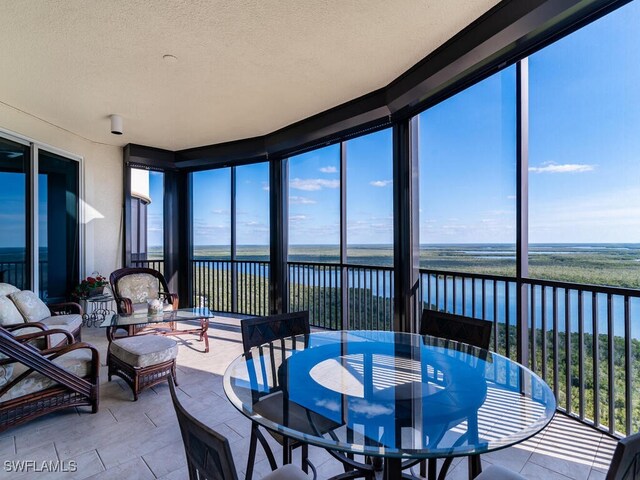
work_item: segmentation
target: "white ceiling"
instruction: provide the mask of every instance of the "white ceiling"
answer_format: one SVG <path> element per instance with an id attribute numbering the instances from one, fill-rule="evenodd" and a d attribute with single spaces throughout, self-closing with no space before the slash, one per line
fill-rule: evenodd
<path id="1" fill-rule="evenodd" d="M 96 142 L 118 145 L 136 143 L 174 150 L 263 135 L 377 89 L 389 83 L 498 2 L 494 0 L 164 0 L 3 0 L 0 18 L 0 101 Z M 110 134 L 108 115 L 114 112 L 123 116 L 125 134 L 119 137 Z M 162 60 L 166 53 L 179 58 L 172 64 Z"/>

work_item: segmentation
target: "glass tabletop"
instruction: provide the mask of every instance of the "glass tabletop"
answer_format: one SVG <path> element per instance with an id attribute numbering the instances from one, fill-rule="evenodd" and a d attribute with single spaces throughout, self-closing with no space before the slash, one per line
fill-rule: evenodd
<path id="1" fill-rule="evenodd" d="M 525 367 L 500 355 L 463 344 L 432 337 L 405 333 L 372 331 L 331 331 L 299 336 L 254 348 L 233 361 L 225 372 L 224 387 L 227 397 L 242 413 L 264 426 L 298 440 L 335 450 L 367 455 L 408 458 L 433 458 L 478 454 L 506 447 L 521 442 L 543 429 L 554 416 L 556 405 L 552 391 L 542 379 Z"/>
<path id="2" fill-rule="evenodd" d="M 170 322 L 181 321 L 195 320 L 212 318 L 216 315 L 207 308 L 201 306 L 197 308 L 186 308 L 162 312 L 158 314 L 151 315 L 146 311 L 125 315 L 118 314 L 108 315 L 99 327 L 109 327 L 135 325 L 142 325 L 150 323 Z"/>

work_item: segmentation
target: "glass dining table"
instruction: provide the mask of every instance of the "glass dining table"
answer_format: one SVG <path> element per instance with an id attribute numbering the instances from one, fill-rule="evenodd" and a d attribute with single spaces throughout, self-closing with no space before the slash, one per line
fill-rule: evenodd
<path id="1" fill-rule="evenodd" d="M 478 460 L 470 463 L 470 478 L 481 471 L 479 455 L 517 444 L 536 434 L 550 422 L 555 412 L 556 404 L 552 391 L 542 379 L 522 365 L 501 355 L 457 342 L 407 333 L 376 331 L 324 331 L 279 340 L 255 348 L 235 359 L 227 368 L 224 379 L 224 390 L 231 403 L 247 417 L 268 429 L 296 440 L 344 454 L 383 458 L 384 478 L 393 479 L 401 478 L 403 469 L 419 460 L 467 456 Z M 299 418 L 292 418 L 290 413 L 300 411 L 308 412 L 303 429 Z M 327 424 L 335 426 L 329 431 L 318 426 Z"/>

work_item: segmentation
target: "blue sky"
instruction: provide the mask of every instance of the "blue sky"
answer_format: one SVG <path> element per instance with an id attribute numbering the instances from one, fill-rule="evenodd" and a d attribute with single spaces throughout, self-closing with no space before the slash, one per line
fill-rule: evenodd
<path id="1" fill-rule="evenodd" d="M 164 174 L 161 172 L 149 171 L 149 195 L 152 201 L 147 208 L 147 221 L 148 247 L 161 247 L 163 244 L 163 202 Z"/>
<path id="2" fill-rule="evenodd" d="M 530 80 L 529 180 L 529 242 L 534 243 L 640 243 L 640 61 L 640 2 L 636 1 L 531 56 L 529 60 Z M 515 243 L 515 68 L 509 68 L 420 114 L 421 243 Z"/>
<path id="3" fill-rule="evenodd" d="M 346 142 L 347 188 L 347 244 L 390 244 L 393 238 L 392 229 L 392 138 L 390 129 L 375 133 Z M 337 144 L 293 157 L 289 161 L 289 241 L 291 245 L 320 244 L 338 244 L 340 233 L 340 148 Z"/>

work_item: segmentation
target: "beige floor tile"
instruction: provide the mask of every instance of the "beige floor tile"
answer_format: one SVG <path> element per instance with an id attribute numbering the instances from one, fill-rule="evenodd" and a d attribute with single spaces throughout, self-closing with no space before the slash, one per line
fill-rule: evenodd
<path id="1" fill-rule="evenodd" d="M 149 468 L 158 479 L 186 466 L 186 458 L 184 448 L 182 443 L 171 443 L 162 448 L 153 450 L 142 457 Z"/>
<path id="2" fill-rule="evenodd" d="M 142 459 L 138 457 L 127 462 L 90 477 L 88 478 L 92 480 L 155 480 L 155 477 Z"/>
<path id="3" fill-rule="evenodd" d="M 15 438 L 14 435 L 8 435 L 0 438 L 0 458 L 6 458 L 15 454 L 16 454 Z"/>

